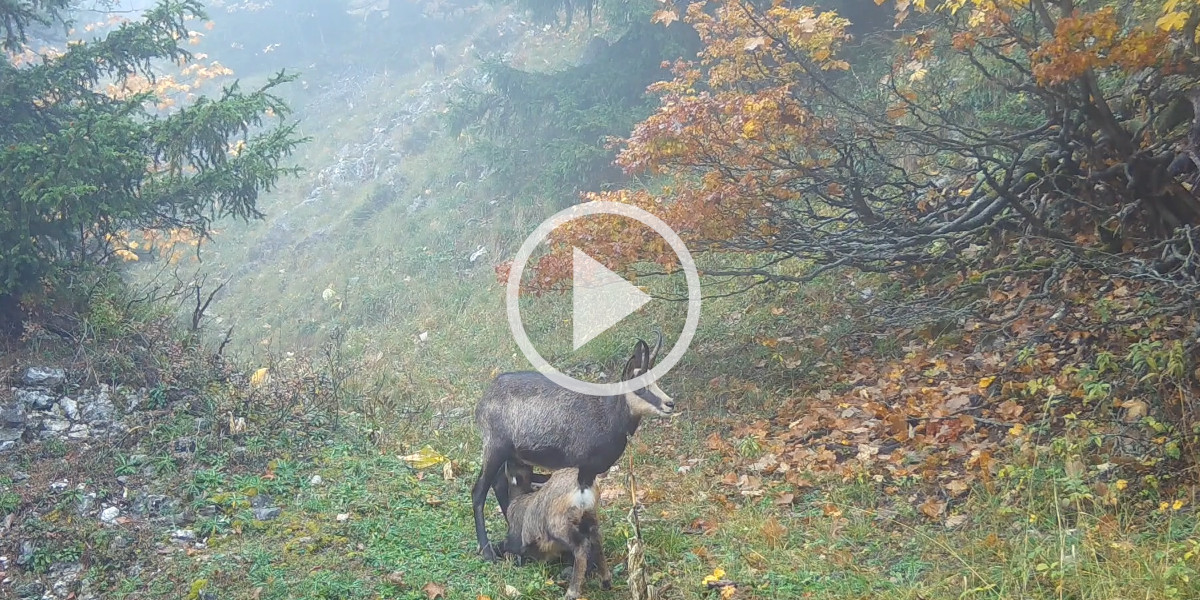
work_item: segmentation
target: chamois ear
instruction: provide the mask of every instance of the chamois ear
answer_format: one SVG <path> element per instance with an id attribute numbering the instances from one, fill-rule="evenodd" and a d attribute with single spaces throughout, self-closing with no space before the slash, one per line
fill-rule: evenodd
<path id="1" fill-rule="evenodd" d="M 636 377 L 648 370 L 649 349 L 647 345 L 644 341 L 639 339 L 635 347 L 633 354 L 624 367 L 622 376 L 622 380 L 626 381 Z"/>

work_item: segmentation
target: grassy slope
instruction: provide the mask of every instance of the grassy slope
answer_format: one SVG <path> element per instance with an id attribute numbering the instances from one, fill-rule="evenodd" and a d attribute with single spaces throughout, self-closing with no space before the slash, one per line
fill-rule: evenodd
<path id="1" fill-rule="evenodd" d="M 323 229 L 327 236 L 301 251 L 288 250 L 237 278 L 215 309 L 217 316 L 236 321 L 239 356 L 263 365 L 270 350 L 317 350 L 335 325 L 346 329 L 344 362 L 355 367 L 351 382 L 374 443 L 343 442 L 293 457 L 280 519 L 238 533 L 218 526 L 208 548 L 189 561 L 175 561 L 156 574 L 130 583 L 130 597 L 178 597 L 180 581 L 194 581 L 224 597 L 307 598 L 427 597 L 421 588 L 427 581 L 446 586 L 448 598 L 501 597 L 509 584 L 529 598 L 556 598 L 562 590 L 546 583 L 556 569 L 543 566 L 484 565 L 474 556 L 468 494 L 479 447 L 465 417 L 490 373 L 524 366 L 508 333 L 500 292 L 490 266 L 513 250 L 528 227 L 552 211 L 548 204 L 527 198 L 511 206 L 494 206 L 455 173 L 456 142 L 435 132 L 429 149 L 405 158 L 400 169 L 410 183 L 399 199 L 363 223 L 351 217 L 371 196 L 367 186 L 343 189 L 334 200 L 297 207 L 310 182 L 291 183 L 267 200 L 268 223 L 226 227 L 210 257 L 220 270 L 233 274 L 284 209 L 297 240 Z M 1196 523 L 1183 513 L 1137 514 L 1123 506 L 1078 505 L 1065 519 L 1054 455 L 1044 448 L 1016 461 L 1019 476 L 974 491 L 954 508 L 955 520 L 930 522 L 913 509 L 918 482 L 882 491 L 871 481 L 828 481 L 758 474 L 750 467 L 769 450 L 746 424 L 770 415 L 770 408 L 805 393 L 804 363 L 766 360 L 772 355 L 753 342 L 758 334 L 838 325 L 839 282 L 828 282 L 781 298 L 765 292 L 706 304 L 702 330 L 687 358 L 664 386 L 688 408 L 672 423 L 648 422 L 633 445 L 650 570 L 669 598 L 715 597 L 699 581 L 716 567 L 741 584 L 737 597 L 902 598 L 1148 598 L 1197 597 Z M 317 137 L 303 162 L 314 172 L 344 144 L 362 139 L 428 76 L 424 71 L 375 79 L 368 95 L 341 117 L 306 114 L 305 131 Z M 603 505 L 609 563 L 623 561 L 628 501 L 621 463 Z M 527 66 L 568 59 L 586 35 L 578 29 L 568 39 L 549 33 L 526 41 L 520 52 Z M 439 468 L 416 472 L 395 457 L 429 443 L 452 460 L 455 479 L 444 482 Z M 205 485 L 208 498 L 240 491 L 231 467 Z M 594 356 L 612 361 L 624 352 L 620 336 L 600 340 Z M 548 329 L 565 314 L 561 301 L 545 300 L 546 318 L 534 328 Z M 590 598 L 624 598 L 624 568 L 616 568 L 617 590 L 607 594 L 585 587 Z M 484 264 L 470 265 L 465 258 L 481 244 L 489 250 Z M 406 208 L 416 195 L 427 195 L 426 206 L 410 216 Z M 492 536 L 501 533 L 498 515 L 491 516 Z M 338 293 L 332 301 L 321 298 L 326 286 Z M 319 487 L 307 483 L 314 473 L 325 479 Z"/>

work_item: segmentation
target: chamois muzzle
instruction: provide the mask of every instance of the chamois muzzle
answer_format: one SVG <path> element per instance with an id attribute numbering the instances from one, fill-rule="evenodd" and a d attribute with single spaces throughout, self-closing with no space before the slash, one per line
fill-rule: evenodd
<path id="1" fill-rule="evenodd" d="M 676 406 L 675 401 L 668 395 L 655 383 L 651 383 L 649 386 L 637 392 L 640 397 L 652 408 L 654 412 L 661 416 L 668 416 L 674 414 Z"/>

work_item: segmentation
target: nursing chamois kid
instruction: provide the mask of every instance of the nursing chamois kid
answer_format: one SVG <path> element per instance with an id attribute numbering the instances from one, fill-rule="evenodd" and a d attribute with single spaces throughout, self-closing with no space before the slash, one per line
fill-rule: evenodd
<path id="1" fill-rule="evenodd" d="M 508 462 L 506 469 L 511 497 L 507 512 L 508 532 L 502 547 L 503 553 L 536 560 L 547 560 L 566 555 L 571 556 L 573 563 L 565 599 L 572 600 L 581 597 L 581 589 L 590 565 L 598 573 L 602 589 L 611 589 L 611 574 L 604 559 L 597 510 L 597 493 L 595 488 L 580 489 L 577 482 L 578 474 L 575 468 L 556 470 L 539 490 L 533 492 L 532 471 L 528 466 Z"/>

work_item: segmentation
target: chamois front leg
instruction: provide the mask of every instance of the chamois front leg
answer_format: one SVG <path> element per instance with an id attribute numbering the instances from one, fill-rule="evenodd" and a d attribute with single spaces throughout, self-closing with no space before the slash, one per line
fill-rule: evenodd
<path id="1" fill-rule="evenodd" d="M 504 463 L 503 457 L 499 453 L 485 452 L 484 462 L 479 477 L 472 488 L 472 505 L 477 539 L 482 557 L 487 561 L 494 562 L 497 558 L 495 550 L 488 541 L 484 513 L 484 507 L 487 495 L 500 470 Z"/>

